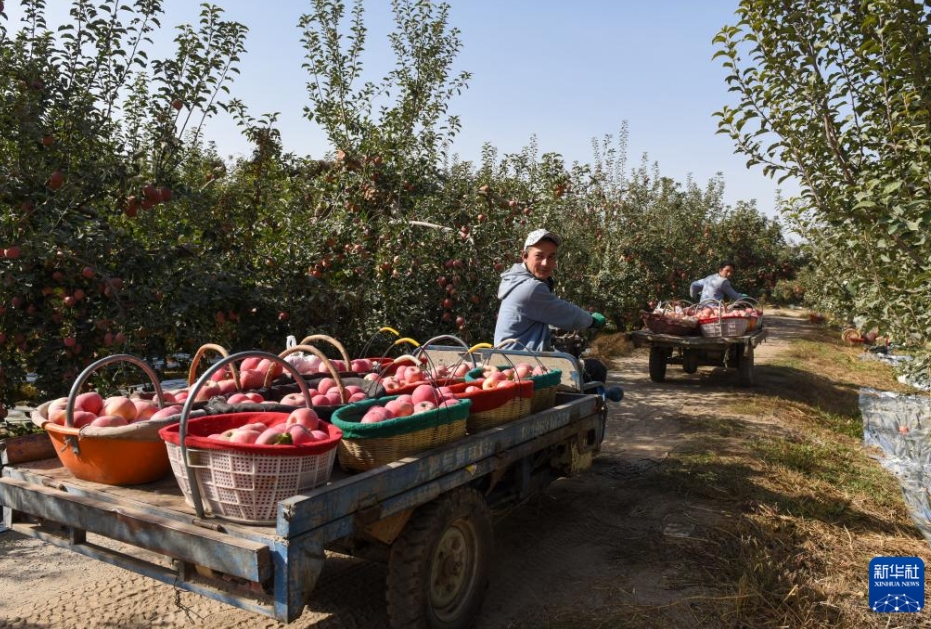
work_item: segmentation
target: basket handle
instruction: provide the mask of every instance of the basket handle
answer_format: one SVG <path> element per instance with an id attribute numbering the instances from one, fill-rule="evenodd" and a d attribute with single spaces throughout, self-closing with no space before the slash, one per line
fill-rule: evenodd
<path id="1" fill-rule="evenodd" d="M 285 350 L 277 356 L 282 359 L 291 354 L 301 351 L 310 353 L 320 359 L 323 364 L 327 367 L 336 383 L 340 396 L 341 402 L 346 403 L 347 399 L 345 388 L 338 371 L 329 359 L 318 349 L 311 345 L 299 344 Z M 273 376 L 273 370 L 269 370 L 266 375 L 265 387 L 269 387 Z M 311 405 L 308 397 L 308 407 Z M 304 381 L 303 376 L 299 380 Z"/>
<path id="2" fill-rule="evenodd" d="M 310 404 L 309 387 L 295 367 L 280 357 L 271 353 L 259 351 L 246 351 L 227 356 L 208 368 L 191 387 L 188 397 L 185 401 L 180 414 L 179 425 L 179 440 L 181 451 L 181 458 L 185 465 L 193 505 L 199 518 L 206 518 L 199 487 L 194 470 L 187 464 L 189 453 L 186 444 L 186 434 L 187 422 L 192 410 L 197 391 L 217 372 L 228 365 L 248 357 L 256 357 L 268 359 L 281 364 L 284 369 L 290 373 L 297 383 L 309 408 Z M 311 346 L 304 346 L 315 352 L 320 352 Z"/>
<path id="3" fill-rule="evenodd" d="M 316 334 L 305 337 L 298 345 L 309 345 L 316 341 L 326 341 L 335 347 L 339 352 L 347 370 L 350 369 L 351 360 L 344 346 L 334 338 L 323 334 Z"/>
<path id="4" fill-rule="evenodd" d="M 224 358 L 230 355 L 224 347 L 211 343 L 206 343 L 199 348 L 192 359 L 189 370 L 187 379 L 189 387 L 195 382 L 199 363 L 205 353 L 209 350 L 213 350 L 217 352 Z M 237 390 L 241 392 L 242 388 L 238 369 L 235 364 L 231 364 L 229 368 Z"/>
<path id="5" fill-rule="evenodd" d="M 512 345 L 517 345 L 521 349 L 529 354 L 538 364 L 543 370 L 549 371 L 542 362 L 535 352 L 527 348 L 525 344 L 517 339 L 512 338 L 503 340 L 494 348 L 503 350 L 503 349 Z"/>
<path id="6" fill-rule="evenodd" d="M 454 366 L 457 367 L 468 357 L 472 360 L 473 369 L 478 366 L 474 355 L 469 353 L 469 346 L 460 338 L 454 335 L 438 335 L 425 342 L 422 346 L 415 349 L 412 354 L 416 356 L 419 352 L 424 351 L 432 344 L 437 341 L 444 340 L 450 340 L 463 347 L 466 351 L 460 358 Z"/>
<path id="7" fill-rule="evenodd" d="M 379 368 L 375 370 L 379 375 L 384 373 L 387 369 L 387 366 L 382 364 L 387 355 L 393 347 L 404 343 L 412 345 L 416 350 L 420 345 L 413 339 L 408 337 L 404 337 L 398 339 L 391 344 L 379 358 Z M 392 364 L 397 364 L 400 359 L 410 359 L 414 360 L 415 364 L 419 364 L 418 360 L 413 356 L 409 354 L 401 356 L 394 360 Z"/>
<path id="8" fill-rule="evenodd" d="M 119 362 L 128 362 L 141 368 L 153 383 L 159 409 L 164 408 L 164 398 L 162 388 L 155 371 L 144 361 L 134 356 L 127 354 L 115 354 L 98 360 L 87 367 L 79 374 L 72 386 L 68 396 L 65 412 L 65 426 L 70 429 L 74 429 L 74 405 L 83 385 L 90 375 L 103 366 Z M 73 435 L 66 436 L 65 440 L 73 450 L 75 454 L 79 454 L 80 450 L 78 442 L 80 437 L 80 432 L 77 436 Z"/>
<path id="9" fill-rule="evenodd" d="M 363 358 L 367 357 L 368 352 L 373 344 L 375 338 L 380 334 L 384 332 L 389 332 L 393 334 L 397 337 L 400 337 L 400 333 L 395 329 L 390 327 L 384 326 L 374 333 L 368 340 L 363 348 L 361 356 Z"/>

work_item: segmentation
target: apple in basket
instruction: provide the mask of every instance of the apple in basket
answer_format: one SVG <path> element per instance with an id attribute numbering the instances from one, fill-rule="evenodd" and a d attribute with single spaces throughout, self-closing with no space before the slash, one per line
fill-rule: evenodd
<path id="1" fill-rule="evenodd" d="M 376 423 L 393 418 L 393 414 L 387 409 L 385 407 L 376 405 L 368 409 L 361 419 L 359 423 Z"/>
<path id="2" fill-rule="evenodd" d="M 212 381 L 208 381 L 195 392 L 195 401 L 207 401 L 214 397 L 222 395 L 222 392 L 218 383 Z"/>
<path id="3" fill-rule="evenodd" d="M 240 382 L 244 390 L 263 388 L 265 381 L 265 373 L 256 369 L 244 369 L 240 371 Z"/>
<path id="4" fill-rule="evenodd" d="M 94 427 L 117 427 L 129 425 L 129 421 L 125 417 L 114 415 L 108 415 L 101 415 L 93 419 L 88 425 Z"/>
<path id="5" fill-rule="evenodd" d="M 97 415 L 89 411 L 79 410 L 73 412 L 73 425 L 76 429 L 90 424 L 93 420 L 97 418 Z"/>
<path id="6" fill-rule="evenodd" d="M 471 385 L 469 386 L 468 386 L 464 389 L 464 393 L 469 394 L 480 392 L 484 389 L 477 386 Z"/>
<path id="7" fill-rule="evenodd" d="M 310 430 L 315 430 L 319 425 L 320 419 L 316 412 L 312 409 L 304 407 L 296 409 L 290 413 L 285 423 L 288 424 L 299 424 Z"/>
<path id="8" fill-rule="evenodd" d="M 182 412 L 182 405 L 169 405 L 157 411 L 151 416 L 150 420 L 158 420 L 178 415 Z"/>
<path id="9" fill-rule="evenodd" d="M 438 405 L 431 401 L 424 400 L 419 402 L 414 405 L 414 414 L 435 410 Z"/>
<path id="10" fill-rule="evenodd" d="M 429 384 L 424 384 L 416 387 L 411 394 L 413 405 L 425 401 L 436 403 L 440 397 L 440 395 L 436 388 Z"/>
<path id="11" fill-rule="evenodd" d="M 105 399 L 102 409 L 97 416 L 118 416 L 123 418 L 129 422 L 135 420 L 138 412 L 135 404 L 128 398 L 124 396 L 112 396 Z"/>
<path id="12" fill-rule="evenodd" d="M 487 390 L 497 388 L 501 382 L 507 382 L 507 376 L 501 371 L 495 371 L 488 374 L 485 378 L 482 384 L 482 388 Z"/>
<path id="13" fill-rule="evenodd" d="M 471 369 L 470 365 L 466 363 L 460 363 L 453 372 L 453 377 L 460 378 L 464 377 Z"/>
<path id="14" fill-rule="evenodd" d="M 236 382 L 232 379 L 223 379 L 216 382 L 218 383 L 219 389 L 223 395 L 228 395 L 233 393 L 237 391 Z"/>
<path id="15" fill-rule="evenodd" d="M 548 373 L 547 369 L 539 365 L 538 365 L 533 368 L 532 372 L 532 375 L 537 376 L 542 375 Z"/>
<path id="16" fill-rule="evenodd" d="M 519 379 L 525 379 L 531 376 L 533 372 L 534 366 L 528 363 L 519 363 L 515 365 L 514 372 Z"/>
<path id="17" fill-rule="evenodd" d="M 264 434 L 264 432 L 257 429 L 242 427 L 232 431 L 232 433 L 229 438 L 229 441 L 235 443 L 256 443 L 260 436 Z"/>
<path id="18" fill-rule="evenodd" d="M 104 399 L 98 392 L 86 392 L 80 394 L 75 398 L 74 409 L 89 412 L 95 415 L 100 414 L 104 404 Z"/>
<path id="19" fill-rule="evenodd" d="M 305 398 L 303 393 L 299 392 L 294 393 L 289 393 L 282 397 L 280 401 L 280 404 L 292 406 L 305 406 Z M 315 393 L 311 389 L 311 401 Z"/>
<path id="20" fill-rule="evenodd" d="M 355 373 L 367 373 L 371 371 L 373 366 L 371 361 L 368 359 L 362 358 L 360 359 L 355 359 L 351 360 L 350 365 L 350 370 Z"/>
<path id="21" fill-rule="evenodd" d="M 136 408 L 136 415 L 135 422 L 144 421 L 149 419 L 159 410 L 157 405 L 154 401 L 138 398 L 134 398 L 132 401 Z"/>
<path id="22" fill-rule="evenodd" d="M 399 401 L 398 399 L 394 399 L 387 402 L 383 407 L 390 412 L 395 418 L 400 417 L 404 417 L 412 415 L 415 407 L 413 403 L 405 401 Z"/>

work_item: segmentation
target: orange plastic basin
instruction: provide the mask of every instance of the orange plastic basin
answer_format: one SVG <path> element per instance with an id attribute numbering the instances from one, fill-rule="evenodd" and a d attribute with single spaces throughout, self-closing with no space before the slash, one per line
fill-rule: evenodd
<path id="1" fill-rule="evenodd" d="M 136 440 L 80 436 L 80 429 L 47 422 L 44 427 L 52 440 L 56 453 L 63 464 L 76 478 L 111 485 L 133 485 L 151 482 L 166 476 L 171 470 L 165 443 L 161 440 Z M 74 453 L 73 442 L 76 438 L 79 452 Z"/>

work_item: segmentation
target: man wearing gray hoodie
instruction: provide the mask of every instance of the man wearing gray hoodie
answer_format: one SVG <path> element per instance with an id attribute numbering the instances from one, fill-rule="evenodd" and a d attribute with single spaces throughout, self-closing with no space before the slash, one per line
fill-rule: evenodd
<path id="1" fill-rule="evenodd" d="M 553 275 L 557 262 L 557 251 L 562 242 L 562 238 L 553 232 L 543 229 L 538 229 L 527 235 L 522 252 L 522 262 L 515 264 L 501 275 L 498 296 L 502 301 L 498 314 L 494 338 L 495 346 L 508 339 L 514 339 L 531 351 L 551 351 L 550 326 L 566 330 L 577 330 L 603 327 L 606 318 L 600 313 L 590 313 L 571 303 L 556 296 L 553 290 Z M 600 362 L 586 359 L 586 370 L 591 380 L 603 381 L 607 374 L 605 367 Z"/>

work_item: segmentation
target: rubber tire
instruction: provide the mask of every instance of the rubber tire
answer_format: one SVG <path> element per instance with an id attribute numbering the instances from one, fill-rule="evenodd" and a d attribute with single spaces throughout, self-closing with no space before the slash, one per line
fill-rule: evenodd
<path id="1" fill-rule="evenodd" d="M 698 369 L 699 357 L 694 351 L 688 350 L 684 350 L 682 358 L 682 367 L 684 372 L 688 374 L 694 374 Z"/>
<path id="2" fill-rule="evenodd" d="M 667 366 L 667 353 L 666 348 L 658 347 L 651 347 L 649 358 L 649 372 L 651 381 L 660 383 L 665 381 L 666 370 Z"/>
<path id="3" fill-rule="evenodd" d="M 481 494 L 474 490 L 463 487 L 418 508 L 390 550 L 386 593 L 389 622 L 393 629 L 466 629 L 474 623 L 481 610 L 488 584 L 489 563 L 493 554 L 493 532 L 487 505 Z M 435 585 L 438 575 L 434 574 L 452 561 L 449 551 L 459 554 L 453 564 L 455 587 L 452 593 L 441 592 Z"/>
<path id="4" fill-rule="evenodd" d="M 752 387 L 754 384 L 754 351 L 752 345 L 748 345 L 746 349 L 746 353 L 738 354 L 737 368 L 738 380 L 739 387 Z"/>

